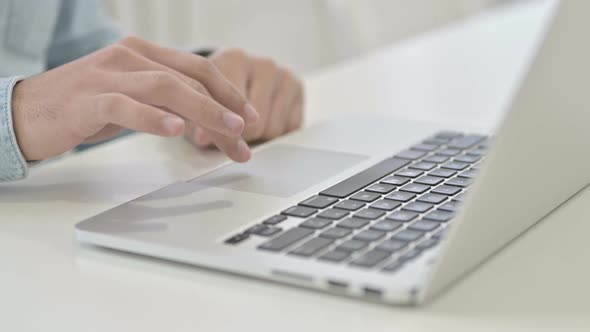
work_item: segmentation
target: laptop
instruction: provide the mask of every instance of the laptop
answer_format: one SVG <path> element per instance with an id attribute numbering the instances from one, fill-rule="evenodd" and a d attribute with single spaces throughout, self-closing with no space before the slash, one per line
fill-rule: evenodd
<path id="1" fill-rule="evenodd" d="M 264 145 L 255 152 L 251 162 L 243 164 L 229 162 L 195 179 L 177 182 L 81 222 L 76 227 L 76 237 L 82 243 L 166 259 L 202 267 L 376 302 L 399 305 L 414 305 L 428 301 L 487 260 L 586 186 L 590 179 L 590 128 L 590 40 L 582 35 L 588 28 L 586 13 L 590 12 L 590 2 L 580 0 L 557 3 L 542 44 L 496 133 L 469 133 L 459 128 L 442 128 L 439 124 L 367 114 L 352 114 L 304 129 Z"/>

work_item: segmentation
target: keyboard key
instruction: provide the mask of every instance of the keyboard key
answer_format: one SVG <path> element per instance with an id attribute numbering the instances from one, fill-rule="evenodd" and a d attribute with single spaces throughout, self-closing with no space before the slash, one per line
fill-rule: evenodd
<path id="1" fill-rule="evenodd" d="M 334 227 L 327 230 L 320 234 L 320 237 L 328 238 L 333 239 L 337 239 L 342 238 L 348 236 L 351 232 L 351 230 L 343 228 L 338 227 Z"/>
<path id="2" fill-rule="evenodd" d="M 453 170 L 448 169 L 438 168 L 428 173 L 428 175 L 433 176 L 445 178 L 448 178 L 456 174 L 457 172 Z"/>
<path id="3" fill-rule="evenodd" d="M 432 221 L 424 220 L 418 220 L 410 225 L 408 229 L 415 230 L 425 232 L 429 232 L 439 227 L 440 223 Z"/>
<path id="4" fill-rule="evenodd" d="M 403 170 L 398 172 L 394 175 L 405 177 L 414 178 L 424 174 L 424 172 L 419 170 L 413 169 L 405 169 Z"/>
<path id="5" fill-rule="evenodd" d="M 433 208 L 433 206 L 435 205 L 426 203 L 420 202 L 410 202 L 402 208 L 402 210 L 411 211 L 421 213 L 425 212 Z"/>
<path id="6" fill-rule="evenodd" d="M 465 194 L 463 193 L 461 194 L 460 194 L 454 197 L 453 199 L 454 201 L 463 202 L 465 197 Z"/>
<path id="7" fill-rule="evenodd" d="M 320 229 L 324 228 L 332 223 L 332 221 L 331 220 L 316 218 L 311 218 L 300 224 L 300 228 L 301 227 L 312 229 Z"/>
<path id="8" fill-rule="evenodd" d="M 386 211 L 376 209 L 368 208 L 360 211 L 355 214 L 354 213 L 354 217 L 367 219 L 372 220 L 377 219 L 384 215 Z"/>
<path id="9" fill-rule="evenodd" d="M 416 197 L 416 195 L 412 193 L 406 192 L 402 192 L 396 191 L 385 197 L 387 199 L 394 200 L 402 202 L 407 202 Z"/>
<path id="10" fill-rule="evenodd" d="M 287 219 L 287 216 L 283 215 L 275 215 L 267 219 L 262 222 L 264 224 L 271 225 L 275 225 Z"/>
<path id="11" fill-rule="evenodd" d="M 454 140 L 448 144 L 449 149 L 450 148 L 454 148 L 463 150 L 471 147 L 484 140 L 487 137 L 480 135 L 467 135 L 462 137 L 461 137 Z"/>
<path id="12" fill-rule="evenodd" d="M 426 171 L 428 171 L 436 167 L 436 164 L 427 162 L 419 162 L 409 166 L 410 168 L 415 169 Z"/>
<path id="13" fill-rule="evenodd" d="M 418 216 L 418 213 L 409 211 L 396 211 L 387 216 L 387 219 L 396 221 L 407 222 L 412 220 Z"/>
<path id="14" fill-rule="evenodd" d="M 338 200 L 337 198 L 319 195 L 310 198 L 298 204 L 300 205 L 313 208 L 322 209 L 327 207 L 337 202 Z"/>
<path id="15" fill-rule="evenodd" d="M 403 262 L 395 261 L 385 265 L 382 269 L 382 271 L 390 273 L 394 272 L 398 270 L 403 266 Z"/>
<path id="16" fill-rule="evenodd" d="M 295 217 L 304 218 L 308 217 L 317 212 L 317 210 L 316 209 L 300 206 L 294 206 L 282 212 L 283 215 L 286 215 Z"/>
<path id="17" fill-rule="evenodd" d="M 386 178 L 381 181 L 383 183 L 399 186 L 406 184 L 410 179 L 406 177 L 395 176 L 391 176 Z"/>
<path id="18" fill-rule="evenodd" d="M 480 156 L 472 155 L 460 155 L 462 156 L 458 156 L 453 159 L 455 161 L 469 163 L 473 163 L 479 160 L 480 158 Z"/>
<path id="19" fill-rule="evenodd" d="M 383 232 L 372 230 L 366 230 L 356 234 L 353 238 L 353 239 L 363 241 L 370 242 L 378 240 L 384 236 L 386 234 Z"/>
<path id="20" fill-rule="evenodd" d="M 440 184 L 443 180 L 443 179 L 439 177 L 425 175 L 415 180 L 414 179 L 414 183 L 425 184 L 423 185 L 434 186 Z"/>
<path id="21" fill-rule="evenodd" d="M 433 235 L 432 236 L 433 239 L 439 240 L 445 237 L 449 229 L 449 227 L 447 227 L 440 230 Z"/>
<path id="22" fill-rule="evenodd" d="M 349 257 L 351 253 L 346 251 L 339 251 L 333 250 L 326 253 L 319 257 L 320 260 L 328 261 L 333 262 L 340 262 L 344 260 Z"/>
<path id="23" fill-rule="evenodd" d="M 368 243 L 363 241 L 355 240 L 347 240 L 335 248 L 335 250 L 344 251 L 354 252 L 355 251 L 361 250 L 368 246 Z"/>
<path id="24" fill-rule="evenodd" d="M 410 242 L 414 241 L 418 239 L 424 235 L 424 233 L 420 231 L 408 229 L 406 229 L 394 235 L 391 239 L 401 241 Z"/>
<path id="25" fill-rule="evenodd" d="M 467 178 L 456 177 L 449 180 L 444 184 L 453 186 L 462 187 L 460 188 L 468 187 L 472 182 L 472 180 Z"/>
<path id="26" fill-rule="evenodd" d="M 395 155 L 396 158 L 406 159 L 411 160 L 415 160 L 420 158 L 427 154 L 423 151 L 413 150 L 405 150 Z"/>
<path id="27" fill-rule="evenodd" d="M 354 266 L 363 267 L 369 268 L 374 266 L 386 259 L 390 256 L 390 252 L 373 250 L 366 253 L 360 257 L 352 261 L 350 264 Z"/>
<path id="28" fill-rule="evenodd" d="M 267 225 L 263 224 L 257 224 L 247 230 L 246 233 L 262 236 L 268 237 L 274 235 L 278 233 L 283 230 L 281 228 Z"/>
<path id="29" fill-rule="evenodd" d="M 430 193 L 426 193 L 418 198 L 417 201 L 427 203 L 434 204 L 438 204 L 446 200 L 447 200 L 448 196 L 437 194 Z"/>
<path id="30" fill-rule="evenodd" d="M 471 169 L 464 171 L 459 174 L 458 176 L 464 178 L 474 179 L 476 176 L 478 172 L 478 171 L 474 169 Z"/>
<path id="31" fill-rule="evenodd" d="M 422 251 L 413 249 L 400 256 L 398 259 L 399 262 L 405 262 L 413 259 L 417 257 L 422 253 L 420 252 Z"/>
<path id="32" fill-rule="evenodd" d="M 461 191 L 461 188 L 452 186 L 442 185 L 443 186 L 436 187 L 430 191 L 433 193 L 442 194 L 451 196 L 456 194 Z"/>
<path id="33" fill-rule="evenodd" d="M 399 190 L 409 192 L 420 194 L 424 193 L 425 192 L 430 189 L 430 186 L 420 184 L 416 183 L 410 183 L 400 188 Z"/>
<path id="34" fill-rule="evenodd" d="M 351 199 L 356 200 L 367 202 L 372 202 L 381 197 L 380 194 L 370 192 L 362 191 L 358 193 L 357 193 L 350 197 Z"/>
<path id="35" fill-rule="evenodd" d="M 453 213 L 449 212 L 436 210 L 424 216 L 424 220 L 425 219 L 437 222 L 447 222 L 453 218 Z"/>
<path id="36" fill-rule="evenodd" d="M 322 218 L 336 220 L 338 220 L 349 214 L 349 211 L 344 210 L 340 209 L 330 208 L 332 209 L 325 210 L 318 214 L 317 217 Z"/>
<path id="37" fill-rule="evenodd" d="M 337 184 L 321 192 L 322 195 L 342 198 L 346 197 L 359 190 L 407 165 L 410 161 L 396 158 L 389 158 L 349 178 L 344 180 Z"/>
<path id="38" fill-rule="evenodd" d="M 438 149 L 438 148 L 440 144 L 436 144 L 420 143 L 422 144 L 418 144 L 411 147 L 412 150 L 416 150 L 430 152 L 435 150 Z"/>
<path id="39" fill-rule="evenodd" d="M 384 241 L 377 246 L 376 245 L 375 249 L 380 250 L 391 252 L 399 251 L 407 246 L 407 242 L 390 239 L 385 241 Z"/>
<path id="40" fill-rule="evenodd" d="M 231 237 L 224 241 L 227 244 L 237 244 L 249 238 L 249 234 L 245 233 L 241 233 Z"/>
<path id="41" fill-rule="evenodd" d="M 388 220 L 383 220 L 376 223 L 370 227 L 373 230 L 385 232 L 390 232 L 397 229 L 403 225 L 403 223 L 398 221 Z"/>
<path id="42" fill-rule="evenodd" d="M 422 143 L 429 144 L 440 146 L 448 143 L 451 139 L 434 137 L 423 141 L 424 142 Z"/>
<path id="43" fill-rule="evenodd" d="M 453 131 L 441 131 L 435 135 L 435 138 L 449 139 L 448 140 L 457 138 L 463 136 L 463 134 L 459 132 Z"/>
<path id="44" fill-rule="evenodd" d="M 357 210 L 362 207 L 365 206 L 365 203 L 359 201 L 349 200 L 343 200 L 335 205 L 334 207 L 337 208 L 346 210 L 353 211 Z"/>
<path id="45" fill-rule="evenodd" d="M 467 152 L 466 153 L 467 155 L 471 155 L 481 157 L 485 156 L 487 152 L 487 149 L 474 149 Z"/>
<path id="46" fill-rule="evenodd" d="M 425 240 L 424 240 L 419 243 L 415 246 L 415 249 L 420 250 L 424 250 L 433 247 L 440 242 L 439 241 L 437 238 L 430 238 Z"/>
<path id="47" fill-rule="evenodd" d="M 400 206 L 401 206 L 401 203 L 396 201 L 383 199 L 378 201 L 377 201 L 371 205 L 370 206 L 371 208 L 389 211 L 391 211 L 395 209 Z"/>
<path id="48" fill-rule="evenodd" d="M 441 155 L 432 155 L 424 158 L 423 161 L 428 162 L 439 164 L 444 162 L 448 160 L 449 158 L 449 157 Z"/>
<path id="49" fill-rule="evenodd" d="M 353 218 L 348 218 L 338 223 L 338 227 L 346 228 L 351 229 L 358 229 L 363 227 L 369 223 L 370 222 L 366 219 L 362 219 L 358 218 L 351 217 Z"/>
<path id="50" fill-rule="evenodd" d="M 455 201 L 449 201 L 439 207 L 438 210 L 440 210 L 450 212 L 456 212 L 459 204 L 461 202 Z"/>
<path id="51" fill-rule="evenodd" d="M 309 236 L 315 232 L 313 230 L 302 228 L 296 227 L 288 230 L 282 234 L 264 243 L 257 247 L 260 249 L 274 251 L 280 251 L 301 240 Z"/>
<path id="52" fill-rule="evenodd" d="M 445 156 L 450 157 L 457 155 L 462 151 L 457 149 L 452 149 L 446 148 L 448 149 L 441 150 L 436 152 L 436 154 Z"/>
<path id="53" fill-rule="evenodd" d="M 378 193 L 382 194 L 386 194 L 394 190 L 395 188 L 395 186 L 393 185 L 381 183 L 377 184 L 375 184 L 365 189 L 366 191 Z"/>
<path id="54" fill-rule="evenodd" d="M 459 170 L 458 171 L 466 169 L 468 166 L 469 168 L 469 164 L 461 162 L 453 161 L 445 163 L 441 167 L 443 168 L 455 170 Z"/>
<path id="55" fill-rule="evenodd" d="M 307 257 L 311 256 L 315 254 L 321 250 L 325 248 L 335 241 L 331 239 L 321 238 L 314 238 L 309 240 L 302 245 L 291 251 L 290 254 L 295 255 Z"/>

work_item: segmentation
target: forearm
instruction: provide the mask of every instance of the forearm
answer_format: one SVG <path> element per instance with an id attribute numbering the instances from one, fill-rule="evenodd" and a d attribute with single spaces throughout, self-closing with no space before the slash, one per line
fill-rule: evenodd
<path id="1" fill-rule="evenodd" d="M 5 77 L 0 79 L 0 181 L 9 181 L 21 179 L 27 176 L 28 168 L 27 163 L 22 154 L 17 142 L 13 125 L 12 102 L 12 92 L 15 85 L 20 79 L 20 77 Z"/>

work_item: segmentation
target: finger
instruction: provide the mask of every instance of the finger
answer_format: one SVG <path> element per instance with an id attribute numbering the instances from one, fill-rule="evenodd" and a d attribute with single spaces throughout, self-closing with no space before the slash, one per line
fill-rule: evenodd
<path id="1" fill-rule="evenodd" d="M 254 107 L 250 104 L 246 98 L 232 83 L 228 81 L 212 62 L 203 57 L 186 52 L 162 47 L 136 37 L 129 37 L 121 41 L 122 44 L 136 51 L 147 58 L 163 65 L 169 67 L 201 82 L 206 88 L 214 99 L 229 109 L 242 117 L 247 123 L 252 123 L 258 121 L 258 115 Z"/>
<path id="2" fill-rule="evenodd" d="M 226 137 L 214 132 L 208 132 L 207 134 L 210 138 L 213 143 L 224 153 L 233 160 L 237 162 L 244 162 L 248 161 L 251 157 L 251 153 L 250 149 L 244 139 L 240 138 L 236 139 Z"/>
<path id="3" fill-rule="evenodd" d="M 293 112 L 289 116 L 287 123 L 287 131 L 289 132 L 300 128 L 303 122 L 304 116 L 304 94 L 303 85 L 299 84 L 298 91 L 293 101 Z"/>
<path id="4" fill-rule="evenodd" d="M 263 58 L 255 58 L 252 62 L 252 69 L 248 94 L 249 99 L 254 106 L 258 111 L 260 115 L 260 120 L 254 124 L 246 128 L 243 137 L 249 141 L 261 139 L 264 133 L 271 110 L 273 97 L 275 92 L 278 76 L 277 74 L 278 66 L 271 60 Z"/>
<path id="5" fill-rule="evenodd" d="M 264 140 L 270 140 L 280 136 L 287 130 L 287 123 L 289 120 L 290 114 L 294 111 L 292 107 L 294 106 L 293 100 L 296 96 L 299 82 L 291 72 L 284 70 L 281 73 L 276 93 L 273 100 L 270 114 L 265 128 L 265 132 L 263 136 Z"/>
<path id="6" fill-rule="evenodd" d="M 185 138 L 190 142 L 199 147 L 207 147 L 211 145 L 211 141 L 206 131 L 198 126 L 197 126 L 190 122 L 188 122 L 186 126 L 185 133 Z"/>
<path id="7" fill-rule="evenodd" d="M 248 56 L 243 50 L 231 48 L 233 49 L 224 49 L 216 52 L 209 58 L 212 62 L 229 81 L 245 96 L 247 96 L 247 81 L 250 71 L 249 63 L 247 60 Z"/>

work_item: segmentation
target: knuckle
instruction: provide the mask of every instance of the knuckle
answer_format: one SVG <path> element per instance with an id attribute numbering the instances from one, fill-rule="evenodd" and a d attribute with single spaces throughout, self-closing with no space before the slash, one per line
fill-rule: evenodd
<path id="1" fill-rule="evenodd" d="M 131 55 L 131 51 L 126 47 L 122 45 L 118 44 L 113 44 L 106 47 L 99 51 L 101 62 L 106 63 L 114 62 L 116 63 L 121 61 L 119 60 L 126 58 Z"/>
<path id="2" fill-rule="evenodd" d="M 96 105 L 95 110 L 99 113 L 99 118 L 103 118 L 108 117 L 114 113 L 124 100 L 126 98 L 122 94 L 116 93 L 108 93 L 100 96 L 96 100 Z"/>
<path id="3" fill-rule="evenodd" d="M 258 59 L 258 65 L 268 70 L 272 70 L 274 71 L 278 70 L 278 66 L 279 67 L 275 60 L 271 59 L 273 58 L 266 57 L 262 57 Z"/>
<path id="4" fill-rule="evenodd" d="M 163 71 L 155 71 L 149 73 L 147 79 L 149 83 L 148 84 L 154 89 L 162 90 L 166 90 L 173 89 L 177 84 L 177 78 L 173 75 L 167 72 Z"/>
<path id="5" fill-rule="evenodd" d="M 245 58 L 247 57 L 247 53 L 242 49 L 233 47 L 225 49 L 224 48 L 223 52 L 225 55 L 226 56 L 233 59 L 238 59 Z"/>
<path id="6" fill-rule="evenodd" d="M 119 40 L 117 44 L 126 46 L 130 47 L 133 46 L 138 45 L 144 42 L 143 39 L 140 38 L 135 36 L 127 36 Z"/>
<path id="7" fill-rule="evenodd" d="M 210 59 L 206 58 L 200 58 L 198 63 L 197 66 L 198 70 L 205 76 L 214 76 L 218 73 L 217 68 L 213 62 Z"/>

